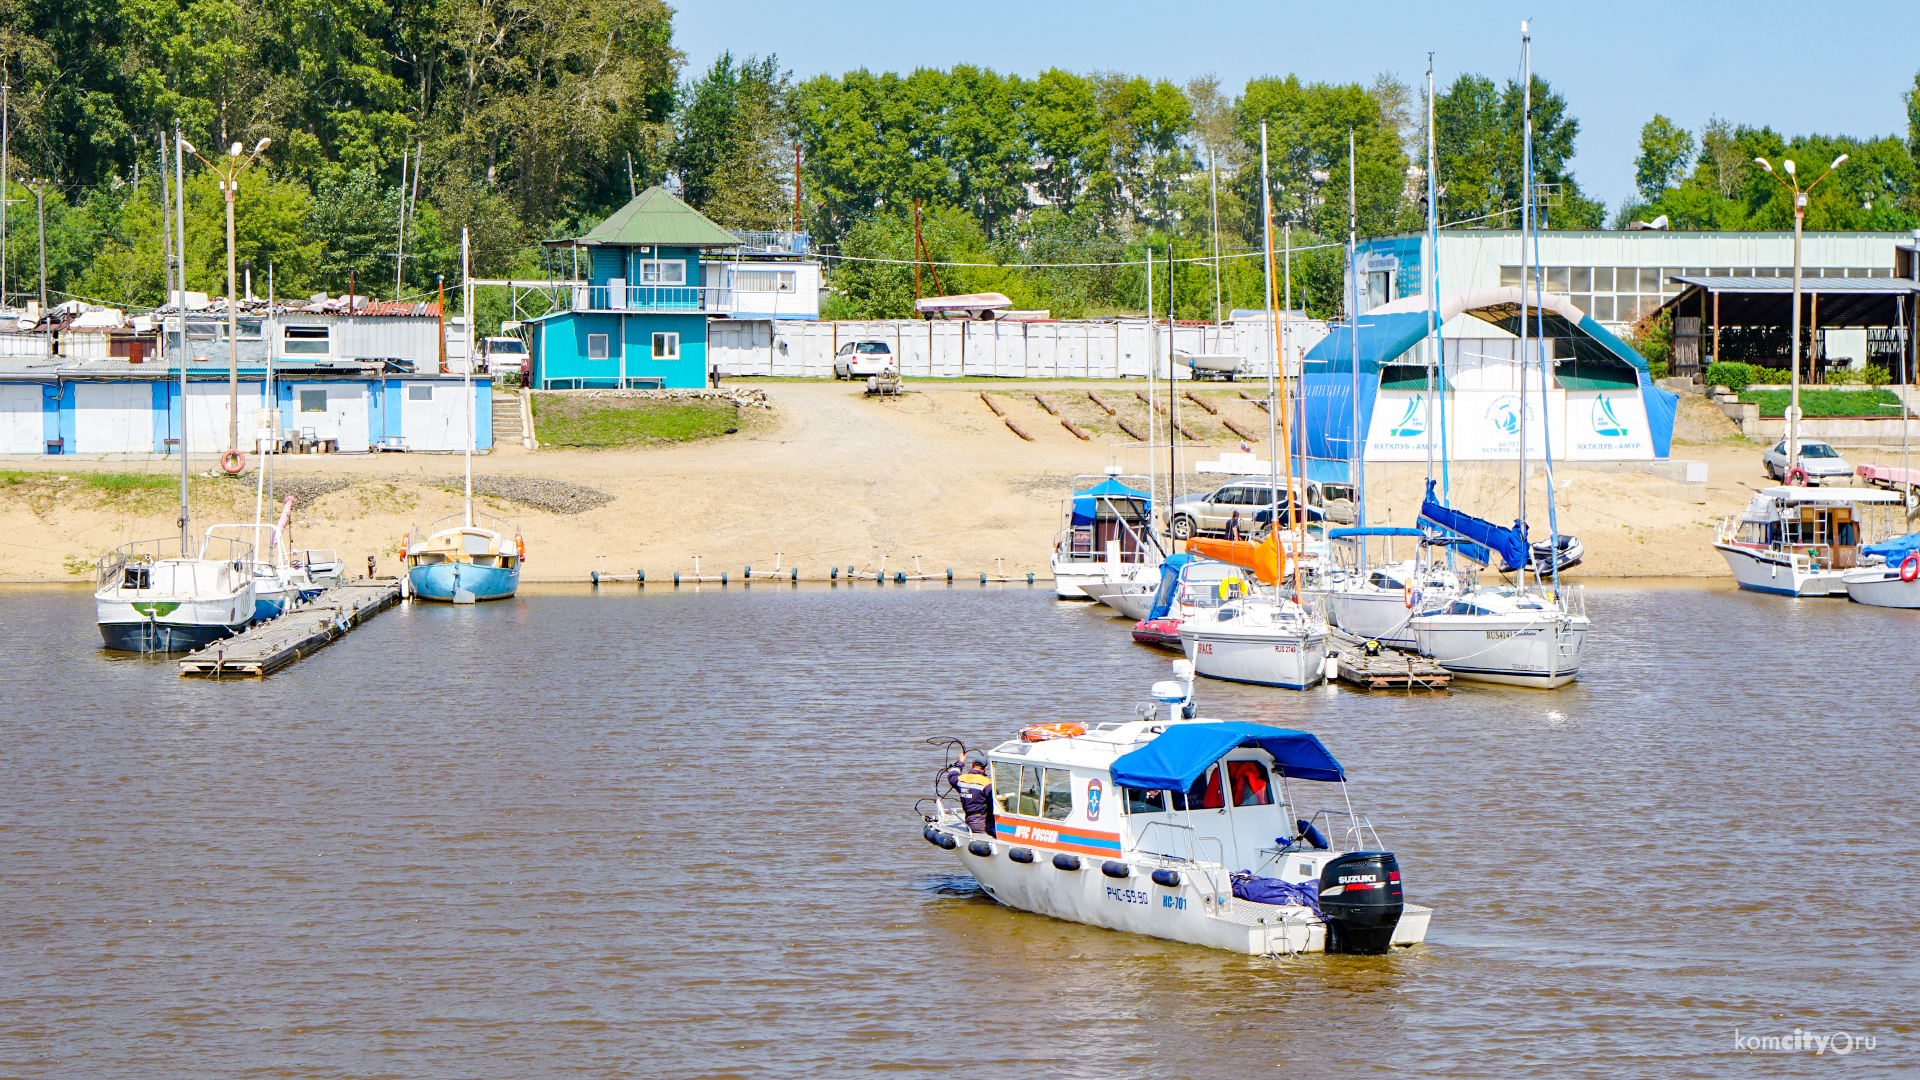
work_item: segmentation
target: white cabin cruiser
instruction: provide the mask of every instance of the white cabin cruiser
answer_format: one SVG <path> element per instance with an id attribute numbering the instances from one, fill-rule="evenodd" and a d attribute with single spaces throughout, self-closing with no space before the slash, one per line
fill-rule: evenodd
<path id="1" fill-rule="evenodd" d="M 1191 719 L 1192 668 L 1176 660 L 1176 680 L 1156 683 L 1152 695 L 1167 708 L 1164 717 L 1142 703 L 1139 720 L 1095 725 L 1059 724 L 1031 728 L 989 751 L 993 799 L 992 836 L 973 833 L 953 798 L 939 798 L 924 816 L 923 838 L 956 855 L 991 898 L 1007 906 L 1075 922 L 1253 955 L 1311 952 L 1379 954 L 1424 940 L 1432 909 L 1404 901 L 1397 858 L 1382 848 L 1372 823 L 1352 810 L 1344 769 L 1313 734 L 1245 722 Z M 1325 809 L 1308 809 L 1307 800 L 1319 791 L 1331 796 Z"/>
<path id="2" fill-rule="evenodd" d="M 1859 565 L 1842 573 L 1842 582 L 1850 598 L 1856 602 L 1869 606 L 1912 609 L 1920 609 L 1920 532 L 1895 538 L 1879 544 L 1867 545 L 1861 549 L 1863 560 Z"/>
<path id="3" fill-rule="evenodd" d="M 1583 593 L 1576 588 L 1563 588 L 1557 596 L 1507 587 L 1479 588 L 1451 600 L 1443 610 L 1427 613 L 1409 620 L 1421 652 L 1464 680 L 1551 689 L 1566 685 L 1577 679 L 1585 637 L 1592 626 L 1584 611 Z"/>
<path id="4" fill-rule="evenodd" d="M 1117 471 L 1105 475 L 1075 477 L 1071 496 L 1065 502 L 1065 526 L 1056 537 L 1050 565 L 1057 599 L 1088 600 L 1085 586 L 1132 580 L 1139 574 L 1142 581 L 1158 582 L 1155 570 L 1166 554 L 1153 527 L 1151 486 L 1145 477 L 1119 475 Z"/>
<path id="5" fill-rule="evenodd" d="M 1904 496 L 1895 491 L 1843 488 L 1773 487 L 1756 492 L 1738 519 L 1722 520 L 1713 546 L 1723 555 L 1741 589 L 1793 596 L 1836 596 L 1849 594 L 1843 575 L 1857 566 L 1865 518 L 1862 506 L 1899 504 Z"/>
<path id="6" fill-rule="evenodd" d="M 178 537 L 125 544 L 98 561 L 95 595 L 97 623 L 106 649 L 143 653 L 195 651 L 219 639 L 236 635 L 256 620 L 256 601 L 252 546 L 229 538 L 208 536 L 195 551 L 184 549 Z"/>

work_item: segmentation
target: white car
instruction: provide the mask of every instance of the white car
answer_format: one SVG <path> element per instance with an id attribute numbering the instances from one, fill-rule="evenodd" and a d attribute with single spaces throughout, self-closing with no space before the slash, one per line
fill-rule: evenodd
<path id="1" fill-rule="evenodd" d="M 898 368 L 890 344 L 884 341 L 864 340 L 849 343 L 840 347 L 836 354 L 834 364 L 834 375 L 836 379 L 863 378 L 886 374 L 897 374 Z"/>
<path id="2" fill-rule="evenodd" d="M 1804 472 L 1807 483 L 1813 484 L 1850 479 L 1854 470 L 1829 443 L 1801 440 L 1799 446 L 1800 467 Z M 1776 481 L 1784 481 L 1788 469 L 1786 441 L 1782 440 L 1763 454 L 1763 466 L 1768 476 Z"/>

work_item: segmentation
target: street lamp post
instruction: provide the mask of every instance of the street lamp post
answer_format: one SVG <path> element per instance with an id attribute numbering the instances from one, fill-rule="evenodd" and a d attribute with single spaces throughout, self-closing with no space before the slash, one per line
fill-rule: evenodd
<path id="1" fill-rule="evenodd" d="M 230 372 L 229 433 L 229 451 L 237 451 L 239 427 L 238 404 L 236 269 L 235 248 L 235 207 L 238 176 L 255 161 L 270 143 L 270 139 L 262 138 L 244 162 L 240 160 L 243 149 L 241 142 L 231 144 L 225 171 L 200 154 L 191 144 L 181 141 L 181 147 L 193 154 L 218 175 L 225 200 L 228 329 Z M 266 343 L 270 354 L 273 343 Z"/>
<path id="2" fill-rule="evenodd" d="M 1758 164 L 1791 192 L 1793 200 L 1794 228 L 1790 372 L 1791 398 L 1787 413 L 1787 476 L 1800 464 L 1798 458 L 1798 424 L 1801 416 L 1800 399 L 1800 338 L 1802 291 L 1802 233 L 1809 192 L 1849 158 L 1843 152 L 1822 175 L 1803 189 L 1798 186 L 1795 163 L 1790 159 L 1783 159 L 1784 178 L 1777 174 L 1765 158 L 1755 158 Z"/>

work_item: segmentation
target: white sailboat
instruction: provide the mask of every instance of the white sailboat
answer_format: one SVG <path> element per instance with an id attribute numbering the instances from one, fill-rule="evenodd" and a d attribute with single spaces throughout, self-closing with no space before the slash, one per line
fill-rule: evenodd
<path id="1" fill-rule="evenodd" d="M 240 632 L 257 617 L 252 546 L 237 540 L 209 535 L 196 547 L 191 541 L 188 494 L 185 315 L 180 316 L 180 431 L 177 443 L 180 456 L 179 535 L 124 544 L 97 561 L 94 597 L 97 623 L 106 649 L 145 653 L 191 651 Z M 162 230 L 170 246 L 178 226 L 179 251 L 184 249 L 181 149 L 176 131 L 174 154 L 174 217 Z M 169 286 L 177 265 L 169 250 Z M 162 177 L 167 176 L 162 149 Z"/>

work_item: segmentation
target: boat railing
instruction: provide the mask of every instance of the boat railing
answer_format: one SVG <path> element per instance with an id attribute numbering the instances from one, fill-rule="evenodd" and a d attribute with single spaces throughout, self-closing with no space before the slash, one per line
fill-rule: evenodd
<path id="1" fill-rule="evenodd" d="M 123 544 L 96 560 L 96 590 L 111 588 L 117 593 L 129 590 L 137 592 L 153 588 L 151 568 L 166 560 L 199 559 L 228 563 L 239 573 L 253 561 L 254 545 L 234 538 L 213 536 L 196 543 L 189 538 L 185 543 L 178 535 Z M 197 577 L 189 575 L 187 581 L 198 581 Z"/>
<path id="2" fill-rule="evenodd" d="M 471 527 L 489 530 L 508 538 L 517 531 L 516 526 L 505 519 L 477 512 L 471 515 Z M 461 513 L 447 516 L 432 522 L 416 535 L 416 540 L 425 538 L 446 530 L 466 526 L 468 522 L 467 514 Z"/>
<path id="3" fill-rule="evenodd" d="M 1368 817 L 1347 811 L 1332 809 L 1323 809 L 1314 812 L 1307 820 L 1308 826 L 1315 829 L 1334 849 L 1343 851 L 1386 850 Z M 1345 827 L 1336 827 L 1335 818 L 1345 819 Z M 1370 847 L 1365 842 L 1370 839 L 1372 843 Z"/>
<path id="4" fill-rule="evenodd" d="M 1586 617 L 1584 585 L 1563 585 L 1558 591 L 1557 599 L 1563 612 L 1571 617 Z"/>
<path id="5" fill-rule="evenodd" d="M 1158 821 L 1148 823 L 1134 843 L 1132 854 L 1152 856 L 1167 861 L 1198 865 L 1209 861 L 1216 865 L 1224 865 L 1224 849 L 1219 838 L 1200 836 L 1193 826 L 1171 822 Z M 1208 843 L 1213 845 L 1213 857 L 1210 861 L 1204 858 Z"/>

